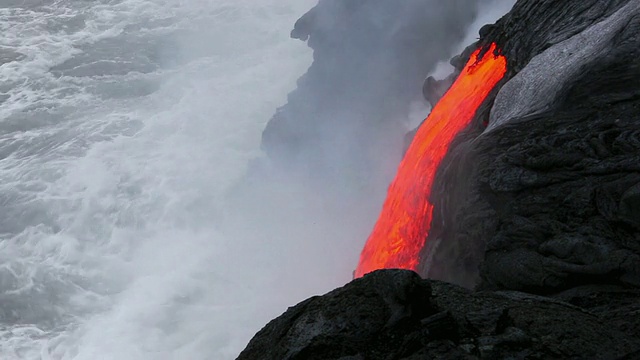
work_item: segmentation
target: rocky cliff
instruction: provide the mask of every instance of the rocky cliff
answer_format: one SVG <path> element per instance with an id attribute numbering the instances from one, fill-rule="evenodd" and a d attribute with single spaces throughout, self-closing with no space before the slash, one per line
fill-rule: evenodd
<path id="1" fill-rule="evenodd" d="M 640 359 L 640 291 L 613 287 L 585 288 L 553 297 L 545 297 L 514 291 L 495 291 L 475 292 L 447 283 L 422 279 L 415 273 L 402 270 L 380 270 L 320 297 L 314 297 L 291 308 L 282 316 L 274 320 L 258 333 L 240 356 L 239 360 L 267 359 L 280 360 L 364 360 L 483 359 Z"/>
<path id="2" fill-rule="evenodd" d="M 427 251 L 436 255 L 432 263 L 425 265 L 423 275 L 469 286 L 479 283 L 484 288 L 503 288 L 542 292 L 555 292 L 583 284 L 600 283 L 638 286 L 640 278 L 639 187 L 640 61 L 640 1 L 617 0 L 569 2 L 520 0 L 510 13 L 494 25 L 483 28 L 479 47 L 497 41 L 509 61 L 509 74 L 476 117 L 476 125 L 459 137 L 439 175 L 439 188 L 434 192 L 441 216 L 435 220 Z"/>
<path id="3" fill-rule="evenodd" d="M 640 0 L 519 0 L 511 11 L 498 22 L 482 28 L 479 41 L 451 62 L 461 71 L 471 51 L 495 43 L 508 60 L 507 74 L 479 109 L 471 125 L 456 138 L 438 172 L 431 194 L 435 212 L 420 271 L 422 277 L 447 281 L 423 280 L 413 272 L 390 270 L 372 273 L 324 296 L 312 298 L 288 310 L 258 333 L 238 359 L 475 359 L 479 358 L 548 359 L 640 359 L 640 146 Z M 313 26 L 313 14 L 302 19 L 294 35 L 305 37 Z M 434 101 L 435 88 L 449 83 L 428 80 L 424 92 Z M 271 134 L 278 120 L 264 134 L 276 143 L 289 144 Z M 357 11 L 365 2 L 347 2 Z M 322 41 L 339 41 L 328 33 Z M 386 6 L 372 1 L 365 6 Z"/>

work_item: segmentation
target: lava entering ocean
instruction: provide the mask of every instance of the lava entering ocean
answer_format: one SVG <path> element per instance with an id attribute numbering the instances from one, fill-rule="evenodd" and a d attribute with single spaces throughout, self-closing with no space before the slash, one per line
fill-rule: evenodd
<path id="1" fill-rule="evenodd" d="M 416 270 L 420 260 L 420 253 L 424 246 L 431 225 L 433 205 L 430 201 L 430 194 L 436 171 L 447 152 L 450 144 L 457 134 L 469 125 L 481 104 L 506 73 L 506 58 L 502 55 L 494 55 L 496 45 L 492 44 L 491 49 L 479 60 L 480 49 L 473 53 L 469 61 L 458 78 L 434 108 L 417 132 L 400 165 L 396 176 L 390 187 L 380 216 L 362 252 L 358 266 L 354 274 L 356 278 L 378 269 L 398 268 Z"/>

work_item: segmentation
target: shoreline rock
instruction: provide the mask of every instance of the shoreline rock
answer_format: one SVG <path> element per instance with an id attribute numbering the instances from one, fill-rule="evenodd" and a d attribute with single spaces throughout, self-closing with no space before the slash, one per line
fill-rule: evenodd
<path id="1" fill-rule="evenodd" d="M 239 356 L 237 360 L 348 360 L 490 359 L 618 359 L 640 357 L 640 317 L 629 315 L 640 312 L 640 291 L 614 287 L 593 289 L 586 288 L 552 297 L 545 297 L 513 291 L 475 292 L 450 284 L 432 280 L 423 280 L 416 273 L 403 270 L 381 270 L 369 274 L 325 295 L 307 300 L 291 308 L 260 331 Z"/>

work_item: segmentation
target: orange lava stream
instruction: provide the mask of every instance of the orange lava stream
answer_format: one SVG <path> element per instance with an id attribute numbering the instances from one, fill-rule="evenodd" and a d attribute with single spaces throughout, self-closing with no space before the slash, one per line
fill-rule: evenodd
<path id="1" fill-rule="evenodd" d="M 492 44 L 491 49 L 478 61 L 479 49 L 474 53 L 458 78 L 434 108 L 417 132 L 398 169 L 396 177 L 391 184 L 380 216 L 361 254 L 360 260 L 354 276 L 358 278 L 374 270 L 394 268 L 416 270 L 419 264 L 421 251 L 425 244 L 432 220 L 433 205 L 430 201 L 430 194 L 436 172 L 456 135 L 470 124 L 480 106 L 495 86 L 505 75 L 507 62 L 503 55 L 494 56 L 496 45 Z"/>

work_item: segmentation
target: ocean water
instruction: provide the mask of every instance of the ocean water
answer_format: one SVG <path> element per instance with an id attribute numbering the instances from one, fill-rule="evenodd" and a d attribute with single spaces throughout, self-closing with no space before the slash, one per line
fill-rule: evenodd
<path id="1" fill-rule="evenodd" d="M 288 39 L 294 21 L 315 4 L 311 0 L 4 0 L 0 2 L 0 359 L 233 359 L 259 328 L 294 302 L 346 280 L 330 278 L 324 286 L 294 286 L 283 274 L 300 265 L 271 242 L 254 242 L 257 233 L 266 234 L 250 215 L 237 211 L 229 215 L 229 188 L 243 176 L 249 160 L 260 156 L 260 134 L 275 109 L 286 102 L 286 96 L 311 63 L 311 52 L 304 43 Z"/>

